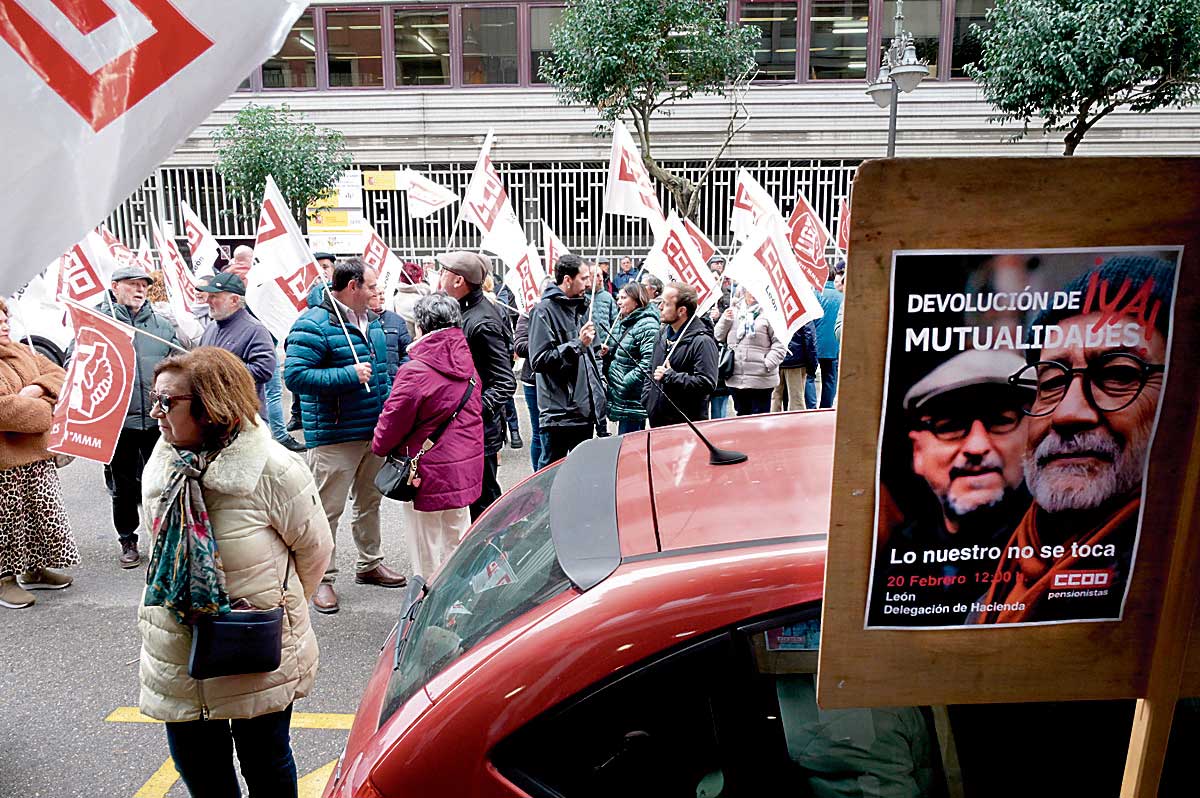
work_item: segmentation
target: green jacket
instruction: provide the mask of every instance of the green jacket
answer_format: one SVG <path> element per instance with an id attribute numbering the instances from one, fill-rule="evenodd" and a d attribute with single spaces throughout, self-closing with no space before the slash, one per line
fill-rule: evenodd
<path id="1" fill-rule="evenodd" d="M 609 418 L 616 420 L 646 418 L 647 412 L 642 403 L 642 390 L 646 375 L 652 372 L 655 342 L 661 323 L 652 306 L 648 306 L 635 311 L 627 317 L 619 317 L 613 325 L 611 339 L 608 344 L 611 357 L 607 370 Z M 641 367 L 642 371 L 634 367 L 635 362 Z"/>

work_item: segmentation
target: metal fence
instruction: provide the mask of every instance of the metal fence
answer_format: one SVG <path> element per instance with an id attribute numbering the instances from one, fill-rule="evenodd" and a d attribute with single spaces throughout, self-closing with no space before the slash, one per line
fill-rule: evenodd
<path id="1" fill-rule="evenodd" d="M 588 255 L 595 253 L 602 223 L 605 227 L 602 257 L 643 256 L 653 242 L 648 223 L 638 218 L 602 214 L 607 164 L 594 162 L 507 163 L 496 164 L 518 217 L 523 220 L 530 241 L 542 245 L 541 221 L 545 221 L 569 249 Z M 732 255 L 730 213 L 738 169 L 746 168 L 776 200 L 785 215 L 790 212 L 801 190 L 832 231 L 835 225 L 839 198 L 847 197 L 858 161 L 781 161 L 757 160 L 721 162 L 702 188 L 696 222 L 725 254 Z M 108 227 L 131 247 L 137 247 L 143 235 L 149 240 L 148 220 L 163 219 L 183 244 L 179 200 L 186 200 L 218 239 L 253 239 L 254 221 L 226 191 L 222 177 L 211 167 L 164 167 L 155 174 L 109 217 Z M 454 225 L 457 205 L 420 220 L 408 216 L 406 191 L 364 191 L 364 213 L 383 239 L 404 257 L 421 257 L 442 251 Z M 474 164 L 408 164 L 460 196 L 464 195 Z M 452 245 L 463 248 L 478 248 L 479 235 L 470 225 L 460 224 Z M 666 167 L 695 181 L 703 171 L 703 162 L 666 163 Z M 674 205 L 664 187 L 657 186 L 664 209 Z M 364 170 L 401 168 L 387 165 L 359 165 Z"/>

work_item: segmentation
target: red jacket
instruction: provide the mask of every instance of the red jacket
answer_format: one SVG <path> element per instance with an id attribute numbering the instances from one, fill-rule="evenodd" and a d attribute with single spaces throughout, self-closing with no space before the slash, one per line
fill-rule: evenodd
<path id="1" fill-rule="evenodd" d="M 420 460 L 418 470 L 421 480 L 413 505 L 416 510 L 429 512 L 466 507 L 480 497 L 482 484 L 484 449 L 480 383 L 465 336 L 459 327 L 436 331 L 418 340 L 408 348 L 409 361 L 400 367 L 375 429 L 372 450 L 382 457 L 393 451 L 414 455 L 426 439 L 454 410 L 462 399 L 470 377 L 474 376 L 476 383 L 466 404 L 436 443 Z"/>

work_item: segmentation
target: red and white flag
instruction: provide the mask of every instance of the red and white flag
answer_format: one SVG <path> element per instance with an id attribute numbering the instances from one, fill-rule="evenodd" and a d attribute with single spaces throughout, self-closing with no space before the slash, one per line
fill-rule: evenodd
<path id="1" fill-rule="evenodd" d="M 85 304 L 89 304 L 105 296 L 110 284 L 115 264 L 103 248 L 103 243 L 96 231 L 90 231 L 81 241 L 59 258 L 58 265 L 58 277 L 55 296 Z"/>
<path id="2" fill-rule="evenodd" d="M 365 231 L 364 246 L 362 257 L 364 264 L 377 271 L 379 291 L 385 303 L 390 303 L 394 292 L 402 280 L 408 279 L 404 275 L 402 262 L 377 233 L 373 226 L 368 222 L 364 222 Z"/>
<path id="3" fill-rule="evenodd" d="M 543 220 L 542 224 L 546 271 L 551 272 L 555 269 L 559 258 L 563 255 L 571 253 L 561 241 L 549 226 Z"/>
<path id="4" fill-rule="evenodd" d="M 135 265 L 139 266 L 148 273 L 155 271 L 155 263 L 148 243 L 143 235 L 140 240 L 139 248 L 135 254 Z"/>
<path id="5" fill-rule="evenodd" d="M 739 169 L 736 182 L 731 221 L 731 229 L 735 238 L 739 241 L 745 242 L 753 235 L 755 226 L 760 218 L 773 215 L 782 219 L 782 215 L 770 194 L 744 169 Z"/>
<path id="6" fill-rule="evenodd" d="M 824 224 L 803 195 L 798 193 L 795 207 L 788 221 L 788 239 L 798 262 L 810 284 L 818 292 L 824 288 L 829 271 L 825 251 L 831 236 Z"/>
<path id="7" fill-rule="evenodd" d="M 181 200 L 181 207 L 185 233 L 191 254 L 192 270 L 196 278 L 214 275 L 214 266 L 219 254 L 218 244 L 215 238 L 197 215 L 186 202 Z"/>
<path id="8" fill-rule="evenodd" d="M 719 301 L 721 293 L 720 280 L 711 270 L 695 245 L 686 228 L 673 210 L 666 220 L 665 233 L 659 237 L 655 246 L 646 257 L 643 268 L 664 282 L 677 281 L 685 282 L 697 290 L 698 297 L 697 315 L 706 311 Z"/>
<path id="9" fill-rule="evenodd" d="M 703 260 L 707 263 L 717 251 L 715 244 L 701 231 L 699 227 L 686 218 L 682 218 L 682 222 Z"/>
<path id="10" fill-rule="evenodd" d="M 541 287 L 547 276 L 539 257 L 536 246 L 530 244 L 523 255 L 514 266 L 507 271 L 503 282 L 511 289 L 517 304 L 517 309 L 522 313 L 528 313 L 534 304 L 539 301 L 541 294 Z"/>
<path id="11" fill-rule="evenodd" d="M 95 232 L 101 239 L 109 256 L 115 263 L 115 267 L 136 265 L 136 256 L 126 245 L 113 235 L 103 223 L 97 227 Z"/>
<path id="12" fill-rule="evenodd" d="M 460 200 L 457 194 L 412 169 L 404 169 L 401 174 L 398 187 L 406 191 L 409 216 L 413 218 L 424 218 Z"/>
<path id="13" fill-rule="evenodd" d="M 208 114 L 232 94 L 244 77 L 279 50 L 308 1 L 297 0 L 0 0 L 0 106 L 6 110 L 0 124 L 0 138 L 13 156 L 5 169 L 6 191 L 0 202 L 0 240 L 6 241 L 7 265 L 0 273 L 0 296 L 15 290 L 117 208 Z"/>
<path id="14" fill-rule="evenodd" d="M 164 286 L 168 296 L 168 302 L 175 320 L 184 334 L 193 340 L 198 340 L 203 332 L 203 327 L 194 315 L 194 308 L 204 304 L 199 295 L 195 278 L 183 258 L 173 238 L 164 236 L 157 222 L 152 220 L 152 232 L 155 244 L 162 257 L 162 271 Z"/>
<path id="15" fill-rule="evenodd" d="M 788 341 L 801 326 L 824 315 L 817 295 L 813 291 L 790 246 L 784 222 L 776 216 L 766 216 L 755 228 L 753 234 L 728 265 L 724 274 L 749 292 L 758 302 L 775 335 L 781 340 Z"/>
<path id="16" fill-rule="evenodd" d="M 657 240 L 666 230 L 666 220 L 660 203 L 635 142 L 625 126 L 619 119 L 613 124 L 613 141 L 605 193 L 604 208 L 606 213 L 647 218 Z"/>
<path id="17" fill-rule="evenodd" d="M 61 454 L 80 457 L 106 464 L 112 459 L 131 399 L 137 366 L 133 340 L 135 334 L 133 328 L 116 322 L 107 316 L 69 304 L 68 308 L 75 333 L 75 348 L 59 399 L 55 406 L 48 450 Z"/>
<path id="18" fill-rule="evenodd" d="M 510 200 L 490 157 L 490 153 L 494 132 L 489 129 L 465 196 L 461 213 L 465 219 L 478 229 L 482 237 L 480 247 L 496 254 L 510 267 L 515 268 L 524 256 L 528 247 L 527 237 L 514 211 Z"/>
<path id="19" fill-rule="evenodd" d="M 844 254 L 848 255 L 851 219 L 851 211 L 850 206 L 846 199 L 842 198 L 840 202 L 837 226 L 837 247 Z"/>
<path id="20" fill-rule="evenodd" d="M 279 342 L 283 341 L 301 312 L 306 308 L 309 290 L 319 277 L 318 266 L 300 232 L 299 227 L 272 177 L 268 176 L 261 208 L 254 251 L 254 261 L 247 276 L 247 304 Z"/>

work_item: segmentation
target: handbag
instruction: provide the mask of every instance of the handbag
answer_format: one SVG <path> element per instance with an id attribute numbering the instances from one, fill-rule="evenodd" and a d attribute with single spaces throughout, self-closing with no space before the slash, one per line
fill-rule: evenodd
<path id="1" fill-rule="evenodd" d="M 421 457 L 432 448 L 467 402 L 475 386 L 475 379 L 472 377 L 463 396 L 455 410 L 428 437 L 415 455 L 400 455 L 395 452 L 389 453 L 374 480 L 375 487 L 386 497 L 397 501 L 411 502 L 416 496 L 419 479 L 418 466 Z"/>
<path id="2" fill-rule="evenodd" d="M 734 350 L 727 345 L 723 344 L 719 353 L 718 366 L 718 378 L 723 382 L 733 375 L 735 364 L 735 355 Z"/>
<path id="3" fill-rule="evenodd" d="M 279 669 L 281 659 L 284 606 L 291 562 L 290 556 L 281 589 L 280 605 L 267 610 L 232 610 L 224 615 L 202 618 L 192 626 L 192 638 L 188 664 L 188 673 L 193 679 L 202 680 L 224 676 L 266 673 Z"/>

